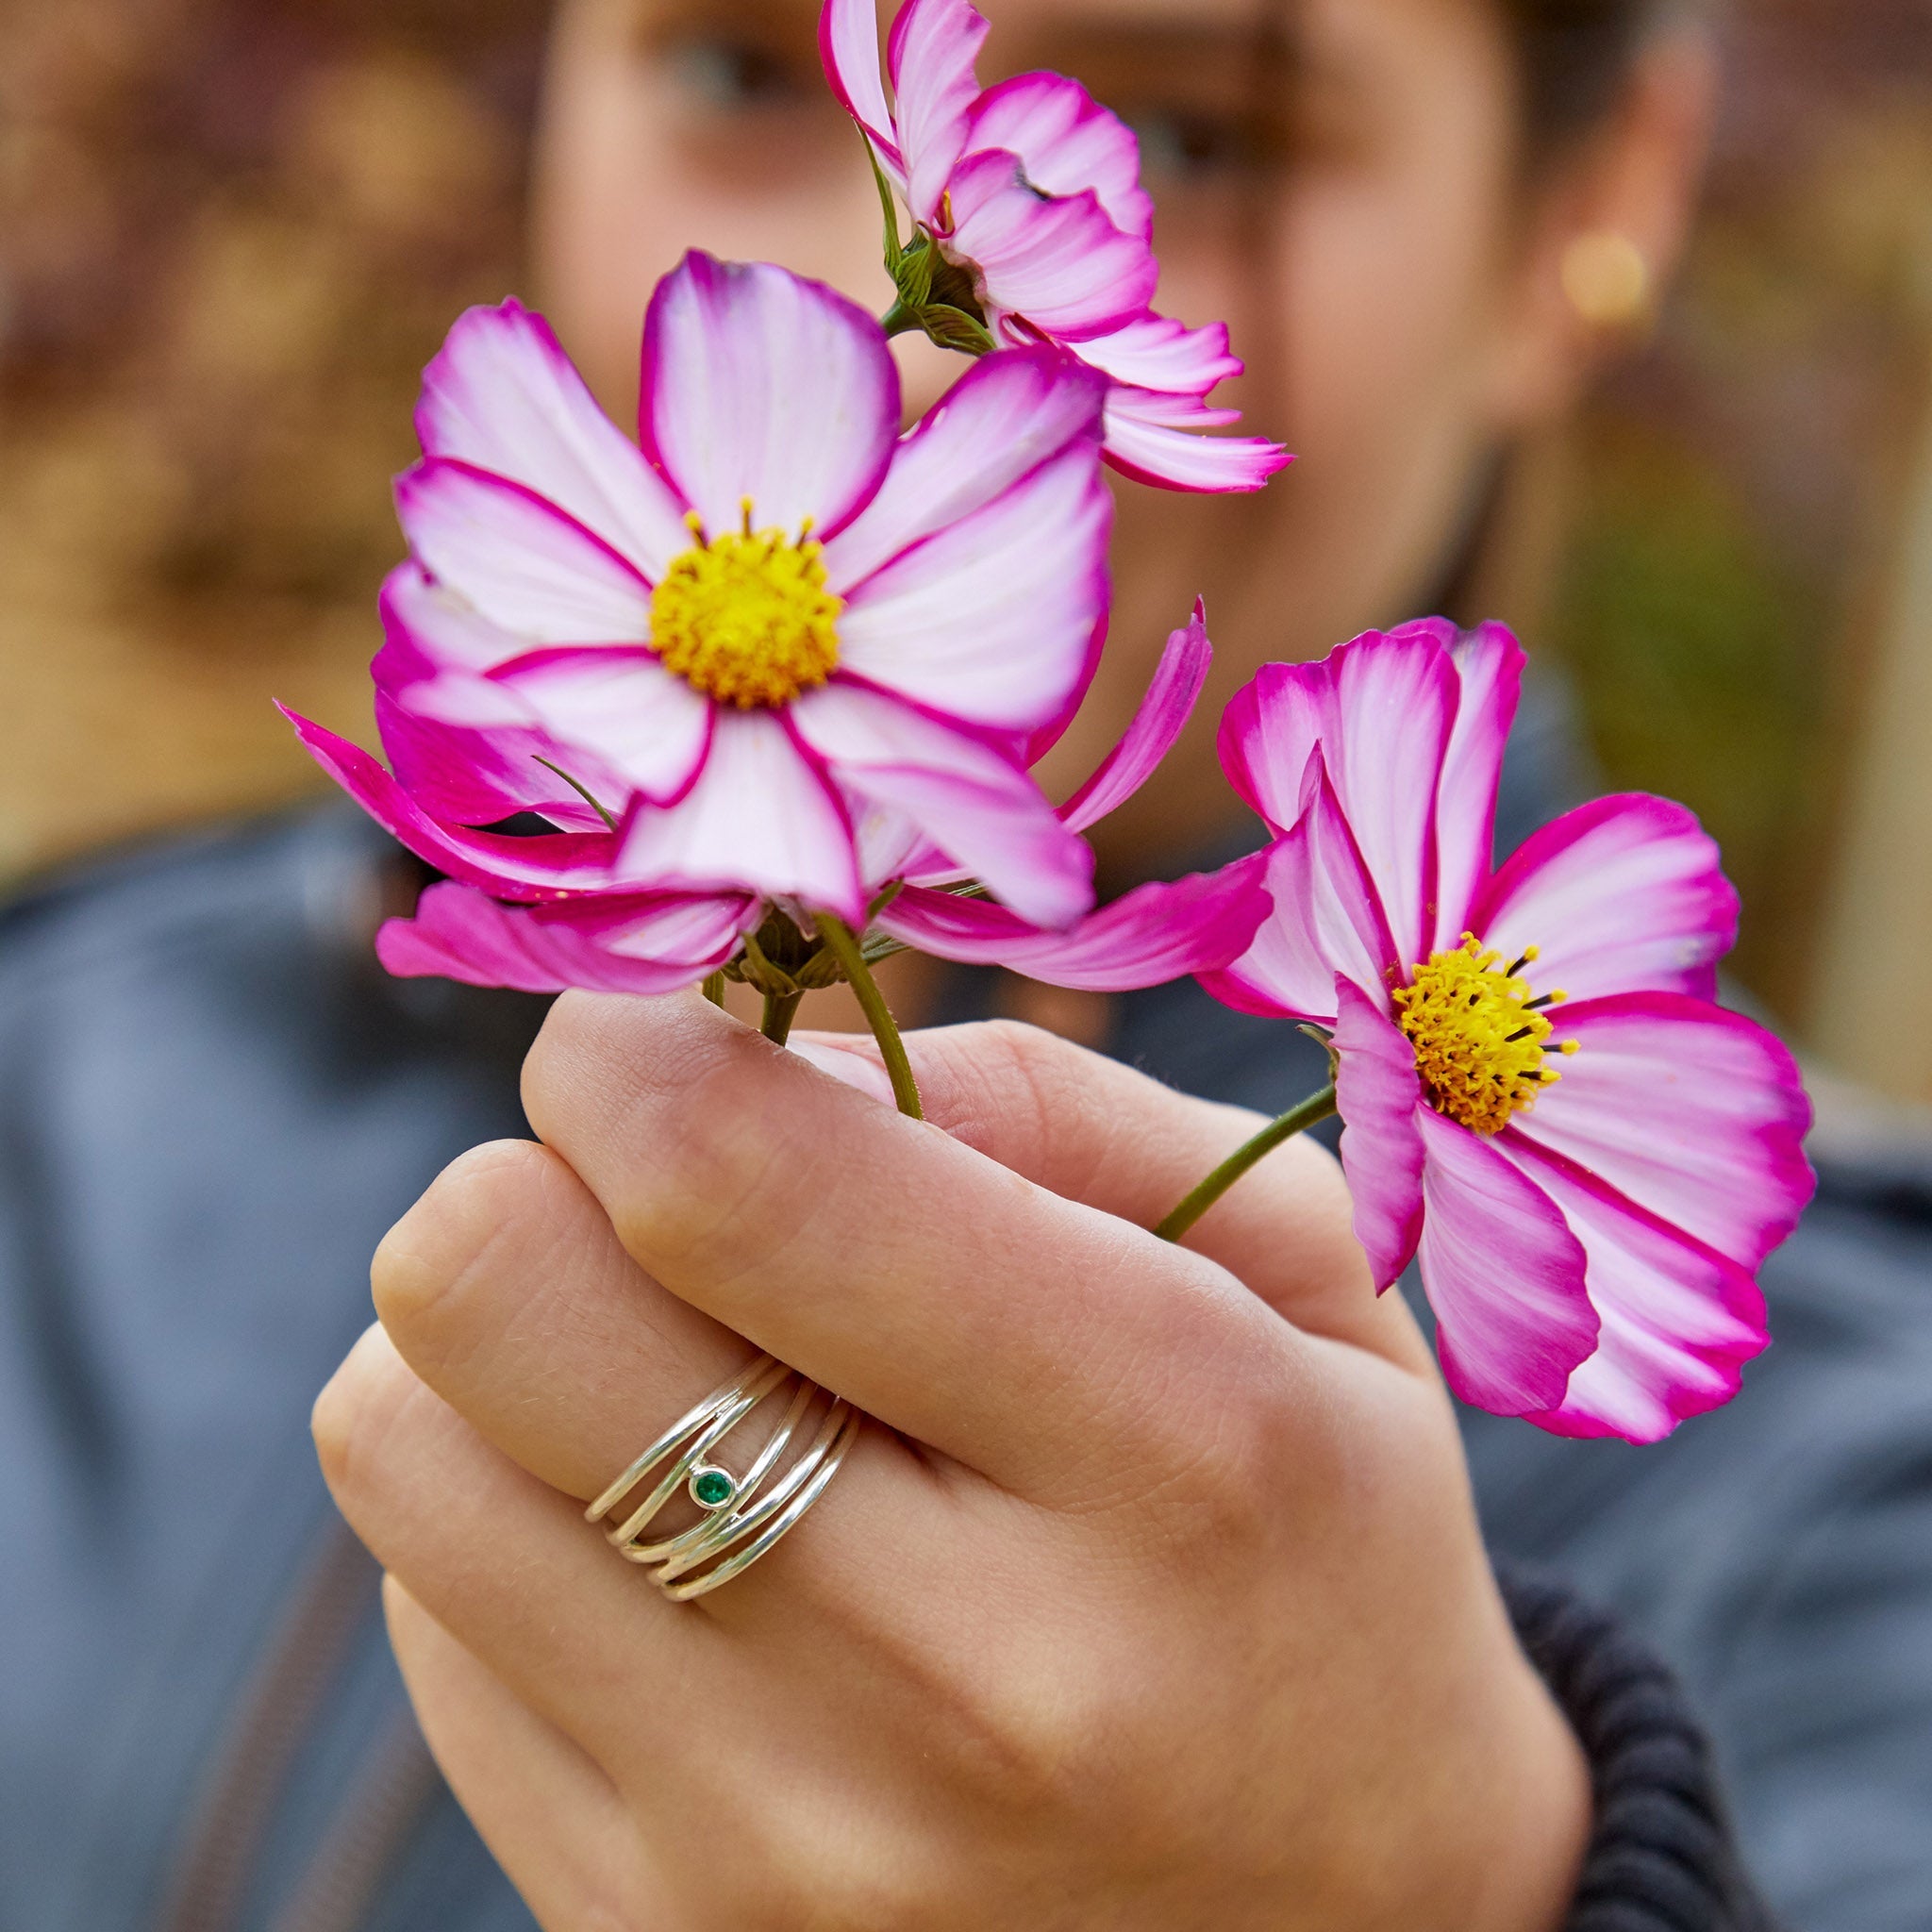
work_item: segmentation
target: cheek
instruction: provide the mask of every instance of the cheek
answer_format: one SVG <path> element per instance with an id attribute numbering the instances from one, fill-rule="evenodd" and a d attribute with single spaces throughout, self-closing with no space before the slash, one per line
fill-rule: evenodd
<path id="1" fill-rule="evenodd" d="M 1489 431 L 1485 400 L 1500 307 L 1480 197 L 1399 192 L 1395 185 L 1372 179 L 1310 183 L 1284 208 L 1277 258 L 1277 307 L 1282 410 L 1307 457 L 1325 463 L 1348 461 L 1378 449 L 1387 461 L 1406 448 L 1412 459 L 1443 440 L 1480 441 Z"/>
<path id="2" fill-rule="evenodd" d="M 1274 375 L 1267 408 L 1299 459 L 1282 494 L 1313 608 L 1324 609 L 1335 636 L 1417 614 L 1412 606 L 1436 594 L 1496 431 L 1492 373 L 1501 337 L 1505 284 L 1495 212 L 1502 205 L 1499 180 L 1469 157 L 1459 169 L 1445 156 L 1434 173 L 1342 175 L 1305 181 L 1282 208 L 1274 258 L 1273 336 L 1263 336 Z"/>
<path id="3" fill-rule="evenodd" d="M 594 18 L 560 28 L 537 158 L 533 202 L 533 257 L 540 296 L 600 399 L 622 419 L 636 407 L 640 327 L 654 287 L 691 248 L 702 249 L 726 259 L 773 260 L 839 289 L 875 313 L 889 305 L 892 293 L 879 258 L 877 203 L 845 117 L 809 108 L 704 121 L 661 73 Z"/>

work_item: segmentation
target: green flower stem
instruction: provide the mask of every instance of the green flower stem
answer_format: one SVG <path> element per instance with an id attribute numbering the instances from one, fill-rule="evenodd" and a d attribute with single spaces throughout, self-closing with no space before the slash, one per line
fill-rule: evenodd
<path id="1" fill-rule="evenodd" d="M 712 1005 L 722 1008 L 725 1004 L 725 975 L 721 972 L 707 975 L 702 984 L 703 996 Z"/>
<path id="2" fill-rule="evenodd" d="M 856 993 L 881 1051 L 900 1112 L 918 1121 L 924 1118 L 919 1091 L 898 1029 L 863 956 L 861 945 L 850 928 L 828 913 L 815 912 L 813 916 L 818 931 Z"/>
<path id="3" fill-rule="evenodd" d="M 900 299 L 880 319 L 881 328 L 888 338 L 922 330 L 924 326 L 918 312 Z"/>
<path id="4" fill-rule="evenodd" d="M 796 1015 L 805 994 L 801 991 L 783 995 L 768 993 L 764 997 L 764 1010 L 761 1028 L 764 1037 L 781 1047 L 787 1042 Z"/>
<path id="5" fill-rule="evenodd" d="M 892 189 L 883 171 L 870 140 L 860 129 L 859 137 L 863 144 L 880 200 L 883 219 L 884 253 L 888 272 L 895 275 L 905 251 L 899 239 L 898 213 Z"/>
<path id="6" fill-rule="evenodd" d="M 1231 1187 L 1277 1146 L 1337 1113 L 1337 1091 L 1333 1083 L 1264 1128 L 1212 1172 L 1153 1230 L 1159 1239 L 1177 1242 Z"/>

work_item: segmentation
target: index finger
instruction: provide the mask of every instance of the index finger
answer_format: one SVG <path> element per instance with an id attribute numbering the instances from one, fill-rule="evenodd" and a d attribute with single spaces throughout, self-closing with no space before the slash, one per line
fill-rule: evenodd
<path id="1" fill-rule="evenodd" d="M 558 1002 L 525 1067 L 525 1108 L 533 1126 L 594 1191 L 627 1250 L 664 1287 L 878 1418 L 1019 1492 L 1043 1501 L 1112 1499 L 1144 1477 L 1160 1480 L 1260 1404 L 1241 1399 L 1307 1375 L 1307 1341 L 1217 1265 L 1091 1208 L 1058 1197 L 935 1127 L 908 1120 L 695 999 L 643 1001 L 570 994 Z"/>
<path id="2" fill-rule="evenodd" d="M 1186 1193 L 1265 1124 L 1260 1115 L 1177 1091 L 1127 1066 L 1034 1027 L 991 1021 L 908 1035 L 907 1043 L 928 1120 L 1040 1186 L 1141 1226 L 1156 1225 Z M 1378 1296 L 1353 1225 L 1353 1206 L 1339 1160 L 1319 1143 L 1300 1136 L 1274 1150 L 1191 1228 L 1183 1243 L 1224 1266 L 1298 1328 L 1374 1352 L 1412 1372 L 1434 1374 L 1431 1351 L 1399 1294 Z M 864 1035 L 794 1035 L 793 1045 L 822 1066 L 866 1064 L 889 1094 L 876 1045 Z"/>

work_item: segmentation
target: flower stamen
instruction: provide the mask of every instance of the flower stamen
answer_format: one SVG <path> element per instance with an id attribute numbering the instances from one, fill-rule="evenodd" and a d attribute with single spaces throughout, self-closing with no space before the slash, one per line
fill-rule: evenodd
<path id="1" fill-rule="evenodd" d="M 1466 932 L 1457 949 L 1434 955 L 1414 969 L 1411 984 L 1391 992 L 1398 1024 L 1414 1049 L 1417 1069 L 1431 1107 L 1473 1131 L 1487 1135 L 1500 1131 L 1516 1110 L 1532 1107 L 1540 1090 L 1561 1077 L 1543 1057 L 1576 1052 L 1576 1041 L 1551 1041 L 1552 1023 L 1543 1010 L 1567 997 L 1560 990 L 1537 997 L 1521 974 L 1539 958 L 1533 946 L 1506 970 L 1500 970 L 1502 958 Z"/>
<path id="2" fill-rule="evenodd" d="M 808 519 L 795 540 L 779 529 L 754 530 L 754 506 L 748 497 L 741 503 L 741 528 L 707 540 L 702 518 L 694 511 L 686 520 L 698 542 L 673 561 L 651 597 L 651 641 L 662 664 L 715 702 L 743 709 L 778 707 L 826 682 L 839 662 L 837 622 L 844 603 L 828 590 L 822 547 L 811 536 Z"/>

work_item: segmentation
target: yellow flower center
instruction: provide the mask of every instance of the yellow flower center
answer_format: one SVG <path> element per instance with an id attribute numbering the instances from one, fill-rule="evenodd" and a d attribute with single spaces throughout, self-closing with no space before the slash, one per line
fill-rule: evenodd
<path id="1" fill-rule="evenodd" d="M 836 623 L 844 606 L 827 588 L 821 545 L 810 537 L 808 523 L 796 541 L 777 529 L 753 532 L 751 501 L 744 501 L 742 528 L 705 541 L 702 520 L 693 512 L 687 520 L 698 542 L 673 561 L 652 595 L 651 641 L 664 666 L 718 703 L 744 708 L 778 707 L 827 680 L 839 661 Z"/>
<path id="2" fill-rule="evenodd" d="M 1411 985 L 1392 991 L 1398 1025 L 1413 1046 L 1417 1069 L 1433 1108 L 1479 1135 L 1499 1132 L 1517 1109 L 1531 1107 L 1540 1090 L 1561 1077 L 1546 1056 L 1576 1052 L 1576 1041 L 1550 1043 L 1551 1024 L 1542 1009 L 1566 998 L 1561 991 L 1537 998 L 1521 972 L 1539 957 L 1534 946 L 1505 971 L 1498 952 L 1484 949 L 1474 936 L 1466 933 L 1457 950 L 1435 954 L 1414 970 Z"/>

